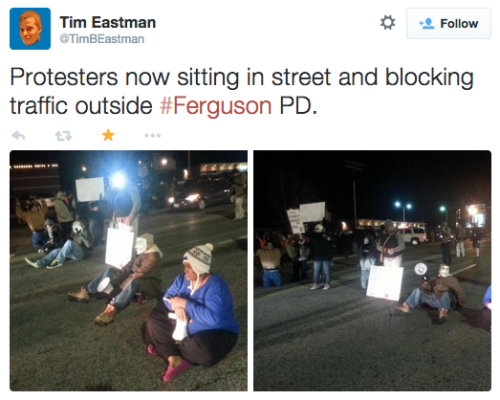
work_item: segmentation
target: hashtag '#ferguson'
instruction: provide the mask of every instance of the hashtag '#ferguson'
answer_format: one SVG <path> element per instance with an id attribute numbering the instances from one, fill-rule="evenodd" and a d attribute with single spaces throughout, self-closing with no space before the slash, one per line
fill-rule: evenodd
<path id="1" fill-rule="evenodd" d="M 174 115 L 186 113 L 190 115 L 205 115 L 212 119 L 216 119 L 223 115 L 241 115 L 245 114 L 254 115 L 271 115 L 271 102 L 268 100 L 189 100 L 184 96 L 174 96 L 173 101 L 171 96 L 163 98 L 160 102 L 160 108 L 161 114 L 169 114 L 171 110 Z"/>

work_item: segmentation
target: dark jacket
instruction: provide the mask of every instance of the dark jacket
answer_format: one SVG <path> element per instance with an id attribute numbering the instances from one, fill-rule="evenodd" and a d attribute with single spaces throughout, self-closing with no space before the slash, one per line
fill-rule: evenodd
<path id="1" fill-rule="evenodd" d="M 449 276 L 445 278 L 437 276 L 439 277 L 432 278 L 430 281 L 422 283 L 423 291 L 426 293 L 435 295 L 439 299 L 447 292 L 450 294 L 452 306 L 454 306 L 457 304 L 463 307 L 466 301 L 465 294 L 457 278 L 453 276 Z"/>
<path id="2" fill-rule="evenodd" d="M 365 245 L 361 245 L 357 257 L 357 262 L 359 266 L 362 270 L 370 270 L 371 266 L 376 265 L 378 259 L 376 246 L 375 246 L 373 237 L 369 234 L 369 244 Z"/>
<path id="3" fill-rule="evenodd" d="M 325 258 L 332 257 L 332 250 L 331 239 L 324 233 L 316 232 L 312 232 L 305 235 L 309 238 L 309 242 L 312 255 L 312 259 Z"/>
<path id="4" fill-rule="evenodd" d="M 143 254 L 138 255 L 123 267 L 117 276 L 113 279 L 113 283 L 123 289 L 131 280 L 135 280 L 139 285 L 139 292 L 143 292 L 147 298 L 158 298 L 163 292 L 161 288 L 162 282 L 161 262 L 162 254 L 157 246 L 155 244 Z"/>
<path id="5" fill-rule="evenodd" d="M 475 243 L 480 242 L 482 238 L 482 231 L 480 228 L 476 228 L 476 227 L 472 229 L 471 236 L 470 238 L 474 244 Z"/>
<path id="6" fill-rule="evenodd" d="M 379 239 L 377 245 L 377 250 L 383 253 L 384 257 L 391 258 L 401 255 L 405 248 L 405 244 L 404 239 L 401 234 L 399 230 L 396 230 L 391 234 L 385 231 L 380 234 Z M 387 252 L 388 249 L 392 249 L 395 251 L 392 255 Z"/>

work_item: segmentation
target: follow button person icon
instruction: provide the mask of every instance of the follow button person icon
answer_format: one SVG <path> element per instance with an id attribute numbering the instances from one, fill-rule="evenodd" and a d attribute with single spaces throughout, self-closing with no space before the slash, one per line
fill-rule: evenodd
<path id="1" fill-rule="evenodd" d="M 422 21 L 419 23 L 422 27 L 422 29 L 435 29 L 433 25 L 432 27 L 432 20 L 429 18 L 428 17 L 425 21 L 426 26 L 422 26 L 425 24 Z"/>

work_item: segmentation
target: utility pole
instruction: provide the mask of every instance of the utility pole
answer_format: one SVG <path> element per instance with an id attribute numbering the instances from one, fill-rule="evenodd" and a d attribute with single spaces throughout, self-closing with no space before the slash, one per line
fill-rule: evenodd
<path id="1" fill-rule="evenodd" d="M 344 160 L 345 165 L 346 163 L 346 168 L 350 169 L 352 171 L 353 175 L 353 192 L 354 214 L 354 229 L 356 229 L 357 225 L 357 215 L 356 194 L 356 186 L 355 175 L 357 171 L 362 173 L 363 167 L 366 165 L 358 163 Z"/>

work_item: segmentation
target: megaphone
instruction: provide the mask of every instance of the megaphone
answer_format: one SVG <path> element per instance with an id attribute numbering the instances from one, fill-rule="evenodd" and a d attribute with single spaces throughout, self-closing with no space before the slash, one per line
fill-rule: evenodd
<path id="1" fill-rule="evenodd" d="M 111 283 L 111 279 L 108 277 L 106 277 L 100 282 L 97 288 L 97 292 L 101 293 L 105 293 L 109 295 L 113 290 L 114 288 L 112 284 Z"/>
<path id="2" fill-rule="evenodd" d="M 175 319 L 176 321 L 176 326 L 174 331 L 172 335 L 172 338 L 176 341 L 181 341 L 188 336 L 187 329 L 188 320 L 183 321 L 179 320 L 175 314 L 173 313 L 169 313 L 169 318 L 171 319 Z"/>
<path id="3" fill-rule="evenodd" d="M 422 276 L 422 280 L 426 282 L 429 280 L 427 274 L 427 272 L 428 268 L 426 264 L 422 263 L 418 263 L 415 267 L 414 269 L 416 274 Z"/>

